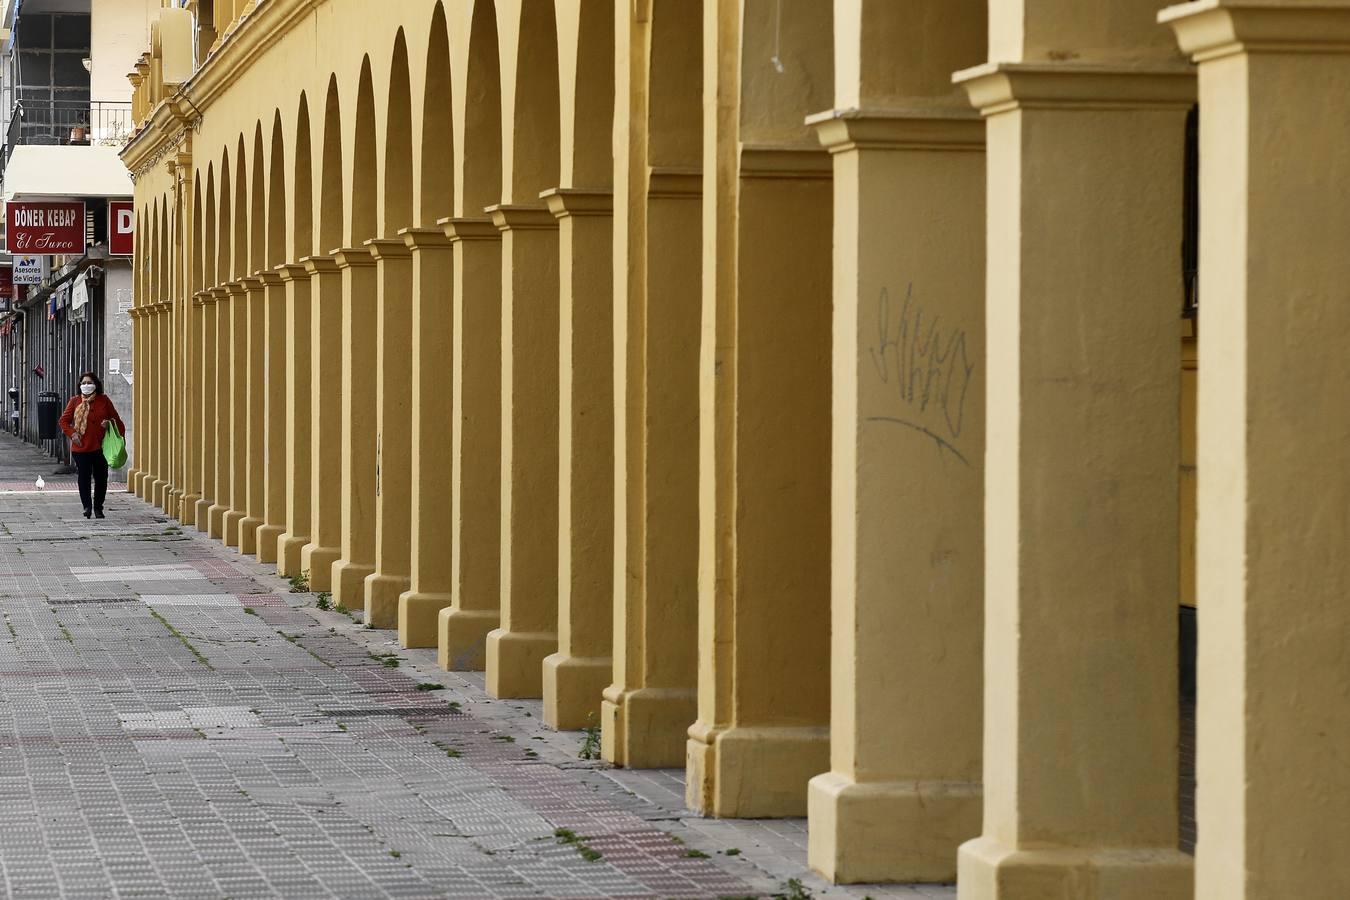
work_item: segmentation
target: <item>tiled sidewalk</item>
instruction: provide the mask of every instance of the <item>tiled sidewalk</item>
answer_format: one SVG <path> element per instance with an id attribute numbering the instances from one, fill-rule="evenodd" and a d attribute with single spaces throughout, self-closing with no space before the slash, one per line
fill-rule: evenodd
<path id="1" fill-rule="evenodd" d="M 478 676 L 440 672 L 431 651 L 407 651 L 343 615 L 316 609 L 314 595 L 290 593 L 271 570 L 199 536 L 124 493 L 110 494 L 107 521 L 87 521 L 70 494 L 0 494 L 0 895 L 16 897 L 770 897 L 954 897 L 952 888 L 832 888 L 805 871 L 805 827 L 802 821 L 741 822 L 702 820 L 683 809 L 680 772 L 619 771 L 577 758 L 583 735 L 543 729 L 538 702 L 489 700 Z M 43 469 L 29 449 L 0 436 L 0 482 L 23 483 Z"/>

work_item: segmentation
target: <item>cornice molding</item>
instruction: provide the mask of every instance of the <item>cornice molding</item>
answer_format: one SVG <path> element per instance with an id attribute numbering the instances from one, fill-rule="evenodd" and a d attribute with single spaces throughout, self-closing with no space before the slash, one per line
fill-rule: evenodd
<path id="1" fill-rule="evenodd" d="M 806 120 L 806 125 L 814 127 L 821 144 L 832 154 L 860 150 L 896 150 L 982 152 L 985 146 L 985 125 L 978 112 L 972 108 L 869 109 L 865 108 L 834 109 L 811 115 Z"/>
<path id="2" fill-rule="evenodd" d="M 1241 53 L 1254 54 L 1350 54 L 1350 7 L 1337 5 L 1305 6 L 1252 2 L 1225 2 L 1221 0 L 1200 0 L 1166 8 L 1158 14 L 1158 21 L 1174 29 L 1181 49 L 1199 63 Z"/>
<path id="3" fill-rule="evenodd" d="M 972 104 L 986 117 L 1020 109 L 1088 109 L 1099 110 L 1188 107 L 1195 102 L 1196 84 L 1194 68 L 1185 64 L 1097 65 L 1089 63 L 1023 63 L 991 62 L 955 73 L 952 80 L 966 89 Z"/>

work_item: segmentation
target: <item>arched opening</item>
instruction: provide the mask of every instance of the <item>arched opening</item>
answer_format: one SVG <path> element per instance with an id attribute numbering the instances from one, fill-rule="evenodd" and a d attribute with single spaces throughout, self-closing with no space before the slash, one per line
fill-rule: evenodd
<path id="1" fill-rule="evenodd" d="M 218 250 L 216 242 L 216 211 L 214 163 L 209 163 L 206 176 L 205 205 L 203 216 L 204 233 L 203 238 L 203 287 L 213 287 L 218 281 Z"/>
<path id="2" fill-rule="evenodd" d="M 378 168 L 376 122 L 370 61 L 368 56 L 363 59 L 358 89 L 352 164 L 351 211 L 348 246 L 359 246 L 365 241 L 376 237 L 378 232 Z"/>
<path id="3" fill-rule="evenodd" d="M 219 200 L 216 236 L 216 258 L 215 285 L 220 285 L 230 280 L 233 271 L 230 192 L 231 176 L 228 149 L 222 155 L 221 171 L 219 185 Z"/>
<path id="4" fill-rule="evenodd" d="M 447 23 L 443 3 L 437 2 L 433 12 L 427 59 L 423 104 L 420 186 L 418 209 L 418 225 L 425 227 L 434 226 L 438 219 L 453 214 L 454 184 L 454 159 L 451 66 Z"/>
<path id="5" fill-rule="evenodd" d="M 683 0 L 663 0 L 652 13 L 650 75 L 648 115 L 649 164 L 654 168 L 670 167 L 699 168 L 702 163 L 702 4 Z"/>
<path id="6" fill-rule="evenodd" d="M 267 251 L 265 265 L 270 270 L 286 261 L 286 206 L 284 140 L 281 115 L 278 109 L 274 114 L 268 175 Z"/>
<path id="7" fill-rule="evenodd" d="M 575 94 L 572 98 L 573 136 L 572 145 L 564 150 L 564 160 L 570 155 L 570 165 L 565 173 L 572 187 L 608 188 L 612 183 L 614 166 L 612 140 L 614 105 L 614 17 L 611 10 L 601 3 L 581 4 L 576 55 Z"/>
<path id="8" fill-rule="evenodd" d="M 203 260 L 204 256 L 203 241 L 203 221 L 201 173 L 198 171 L 193 173 L 193 209 L 190 286 L 189 294 L 194 295 L 203 288 Z"/>
<path id="9" fill-rule="evenodd" d="M 320 181 L 321 191 L 320 198 L 319 245 L 321 251 L 327 253 L 342 246 L 344 214 L 343 157 L 340 97 L 336 77 L 330 76 L 325 105 L 323 141 Z"/>
<path id="10" fill-rule="evenodd" d="M 244 139 L 241 134 L 237 141 L 235 179 L 235 193 L 233 203 L 234 221 L 232 263 L 232 278 L 239 278 L 248 273 L 249 258 L 248 237 L 248 215 L 250 208 L 248 197 L 247 165 Z"/>
<path id="11" fill-rule="evenodd" d="M 474 6 L 471 25 L 465 91 L 465 143 L 462 181 L 457 190 L 461 216 L 475 217 L 482 216 L 485 207 L 498 203 L 501 197 L 501 95 L 496 22 L 491 4 L 479 3 Z"/>
<path id="12" fill-rule="evenodd" d="M 522 204 L 537 204 L 539 192 L 558 186 L 560 130 L 557 34 L 553 3 L 527 3 L 522 5 L 514 103 L 511 184 L 503 184 L 503 202 Z"/>
<path id="13" fill-rule="evenodd" d="M 413 225 L 412 131 L 409 68 L 405 32 L 400 28 L 396 35 L 392 58 L 386 124 L 382 234 L 386 237 L 395 237 L 399 230 Z"/>
<path id="14" fill-rule="evenodd" d="M 291 260 L 302 259 L 313 252 L 312 166 L 309 114 L 306 94 L 302 92 L 298 107 L 295 147 L 294 189 Z"/>
<path id="15" fill-rule="evenodd" d="M 250 226 L 249 243 L 249 268 L 245 274 L 253 274 L 263 269 L 266 264 L 266 256 L 268 232 L 265 157 L 262 127 L 260 122 L 255 125 L 252 157 L 253 161 L 251 191 L 251 201 L 249 205 Z"/>

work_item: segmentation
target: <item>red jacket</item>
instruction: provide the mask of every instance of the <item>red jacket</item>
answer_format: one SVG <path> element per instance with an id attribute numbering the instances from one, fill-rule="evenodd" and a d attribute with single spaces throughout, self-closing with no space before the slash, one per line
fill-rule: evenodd
<path id="1" fill-rule="evenodd" d="M 105 432 L 104 421 L 109 420 L 115 422 L 121 434 L 125 437 L 126 429 L 111 400 L 105 394 L 95 394 L 91 399 L 91 407 L 84 435 L 78 439 L 74 436 L 74 419 L 76 408 L 84 397 L 78 395 L 70 399 L 59 421 L 60 427 L 71 441 L 72 452 L 92 452 L 101 450 Z"/>

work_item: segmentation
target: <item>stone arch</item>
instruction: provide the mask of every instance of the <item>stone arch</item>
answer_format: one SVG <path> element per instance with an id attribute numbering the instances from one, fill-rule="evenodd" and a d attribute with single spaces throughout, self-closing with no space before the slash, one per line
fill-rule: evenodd
<path id="1" fill-rule="evenodd" d="M 526 3 L 521 5 L 519 34 L 516 52 L 516 67 L 513 97 L 507 98 L 502 111 L 511 121 L 510 165 L 504 173 L 510 182 L 502 185 L 504 203 L 537 204 L 539 193 L 559 184 L 560 138 L 558 43 L 553 3 Z M 529 127 L 520 127 L 520 123 L 529 123 Z"/>
<path id="2" fill-rule="evenodd" d="M 740 137 L 745 143 L 759 145 L 803 144 L 814 150 L 820 146 L 814 132 L 803 122 L 807 115 L 834 106 L 834 64 L 833 11 L 830 5 L 782 3 L 771 0 L 744 0 L 741 34 L 741 66 Z"/>
<path id="3" fill-rule="evenodd" d="M 261 121 L 255 123 L 252 158 L 252 173 L 249 209 L 249 253 L 247 274 L 251 275 L 265 267 L 268 231 L 265 154 Z"/>
<path id="4" fill-rule="evenodd" d="M 235 192 L 232 205 L 233 215 L 232 278 L 240 278 L 248 273 L 248 215 L 250 207 L 248 196 L 247 164 L 244 138 L 241 133 L 237 140 L 235 175 Z"/>
<path id="5" fill-rule="evenodd" d="M 299 101 L 295 142 L 295 165 L 293 181 L 294 198 L 291 207 L 293 211 L 291 260 L 298 260 L 310 255 L 313 251 L 312 163 L 309 114 L 307 95 L 302 91 Z"/>
<path id="6" fill-rule="evenodd" d="M 702 85 L 702 4 L 683 0 L 654 0 L 652 13 L 648 116 L 649 163 L 653 168 L 666 167 L 699 168 L 702 163 L 702 90 L 694 88 Z"/>
<path id="7" fill-rule="evenodd" d="M 320 190 L 319 245 L 321 252 L 327 253 L 342 246 L 345 198 L 343 182 L 343 158 L 341 104 L 336 76 L 330 76 L 325 103 L 322 154 L 320 176 Z"/>
<path id="8" fill-rule="evenodd" d="M 383 195 L 381 231 L 384 237 L 395 237 L 400 229 L 413 225 L 413 152 L 411 94 L 407 45 L 404 30 L 400 27 L 396 34 L 391 62 L 388 101 L 386 114 Z"/>
<path id="9" fill-rule="evenodd" d="M 350 202 L 351 208 L 347 246 L 359 246 L 365 241 L 378 236 L 378 174 L 377 129 L 370 61 L 368 54 L 362 61 L 357 97 L 354 132 Z"/>
<path id="10" fill-rule="evenodd" d="M 156 301 L 161 302 L 171 299 L 170 294 L 171 289 L 169 221 L 169 198 L 166 193 L 160 197 L 158 203 L 157 235 L 156 282 Z"/>
<path id="11" fill-rule="evenodd" d="M 218 286 L 230 280 L 233 272 L 232 217 L 232 207 L 230 195 L 231 173 L 229 162 L 229 152 L 227 148 L 222 154 L 221 169 L 219 184 L 219 197 L 216 236 L 217 242 L 215 284 Z"/>
<path id="12" fill-rule="evenodd" d="M 191 232 L 191 268 L 188 295 L 193 295 L 203 288 L 203 271 L 204 265 L 202 192 L 201 173 L 199 169 L 192 175 L 193 217 Z"/>
<path id="13" fill-rule="evenodd" d="M 159 260 L 160 248 L 159 215 L 160 198 L 156 195 L 152 202 L 150 210 L 150 220 L 151 228 L 149 246 L 146 262 L 146 285 L 149 303 L 157 303 L 161 299 L 159 287 L 159 277 L 160 273 Z"/>
<path id="14" fill-rule="evenodd" d="M 207 166 L 203 216 L 203 268 L 202 287 L 214 287 L 218 282 L 218 250 L 216 238 L 216 211 L 214 162 L 210 162 Z"/>
<path id="15" fill-rule="evenodd" d="M 454 156 L 452 98 L 452 77 L 448 28 L 443 2 L 437 2 L 433 11 L 425 73 L 419 179 L 418 224 L 425 227 L 433 226 L 439 218 L 453 215 L 454 185 Z"/>
<path id="16" fill-rule="evenodd" d="M 460 205 L 460 216 L 482 217 L 484 208 L 500 201 L 502 180 L 502 124 L 500 76 L 496 21 L 490 3 L 474 3 L 470 29 L 465 94 L 464 156 L 461 183 L 457 186 L 456 197 Z"/>
<path id="17" fill-rule="evenodd" d="M 601 0 L 585 0 L 579 5 L 575 37 L 571 42 L 559 23 L 559 52 L 560 70 L 571 74 L 560 79 L 566 93 L 560 99 L 563 128 L 561 152 L 561 177 L 563 186 L 605 188 L 612 184 L 614 167 L 612 137 L 615 96 L 614 33 L 614 14 L 611 6 Z"/>
<path id="18" fill-rule="evenodd" d="M 286 261 L 286 213 L 285 162 L 283 124 L 279 108 L 274 113 L 271 140 L 271 149 L 268 173 L 266 268 L 270 270 Z"/>

